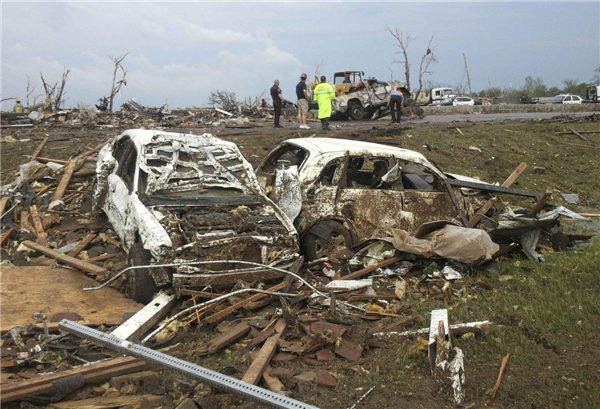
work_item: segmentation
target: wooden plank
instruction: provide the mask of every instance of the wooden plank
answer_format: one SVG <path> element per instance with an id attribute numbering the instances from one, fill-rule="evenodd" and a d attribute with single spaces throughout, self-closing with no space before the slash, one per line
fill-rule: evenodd
<path id="1" fill-rule="evenodd" d="M 155 395 L 147 394 L 145 395 L 103 396 L 73 401 L 65 401 L 58 403 L 52 403 L 47 406 L 47 408 L 65 409 L 109 409 L 125 407 L 160 407 L 163 399 L 163 395 Z"/>
<path id="2" fill-rule="evenodd" d="M 212 323 L 220 320 L 225 318 L 233 312 L 243 307 L 252 302 L 265 298 L 268 294 L 259 294 L 261 293 L 250 296 L 250 297 L 235 304 L 227 308 L 204 319 L 203 321 L 207 323 Z M 283 282 L 266 290 L 268 291 L 275 292 L 285 287 L 288 283 Z"/>
<path id="3" fill-rule="evenodd" d="M 37 311 L 43 311 L 48 318 L 48 325 L 56 327 L 63 313 L 77 313 L 81 318 L 73 320 L 83 325 L 95 326 L 103 324 L 110 325 L 118 325 L 122 323 L 125 315 L 132 315 L 144 307 L 113 289 L 108 287 L 93 291 L 82 291 L 83 287 L 98 286 L 98 282 L 76 270 L 61 268 L 54 268 L 39 266 L 3 266 L 1 271 L 2 293 L 0 300 L 0 307 L 2 312 L 1 331 L 4 332 L 14 327 L 36 323 L 31 317 Z"/>
<path id="4" fill-rule="evenodd" d="M 580 144 L 566 142 L 562 142 L 562 144 L 564 144 L 574 146 L 589 148 L 593 148 L 600 149 L 600 146 L 596 146 Z"/>
<path id="5" fill-rule="evenodd" d="M 99 235 L 103 240 L 120 248 L 122 247 L 122 243 L 109 236 L 105 233 L 100 233 Z"/>
<path id="6" fill-rule="evenodd" d="M 96 236 L 96 234 L 92 233 L 91 233 L 87 235 L 79 242 L 79 244 L 66 254 L 71 257 L 76 257 L 80 252 L 84 250 L 87 246 Z"/>
<path id="7" fill-rule="evenodd" d="M 116 257 L 122 254 L 121 252 L 116 252 L 114 253 L 107 253 L 94 257 L 86 259 L 86 262 L 93 262 L 100 261 L 111 258 Z"/>
<path id="8" fill-rule="evenodd" d="M 10 199 L 10 197 L 5 197 L 0 200 L 0 215 L 3 215 Z"/>
<path id="9" fill-rule="evenodd" d="M 577 136 L 582 140 L 586 141 L 589 139 L 585 137 L 575 130 L 574 129 L 570 129 L 571 132 Z"/>
<path id="10" fill-rule="evenodd" d="M 188 295 L 198 297 L 200 298 L 213 299 L 223 295 L 225 294 L 214 293 L 210 293 L 202 291 L 193 290 L 187 289 L 182 289 L 181 288 L 180 293 L 184 295 Z"/>
<path id="11" fill-rule="evenodd" d="M 399 261 L 401 261 L 404 259 L 401 257 L 394 257 L 389 259 L 384 260 L 376 264 L 362 269 L 355 272 L 339 278 L 339 280 L 352 280 L 366 275 L 379 268 L 384 267 Z"/>
<path id="12" fill-rule="evenodd" d="M 479 221 L 483 215 L 489 211 L 494 204 L 495 198 L 487 201 L 477 212 L 469 221 L 469 227 L 474 227 Z M 501 187 L 510 187 L 514 182 L 523 172 L 528 165 L 524 162 L 519 165 L 507 179 L 502 183 Z"/>
<path id="13" fill-rule="evenodd" d="M 600 133 L 600 131 L 579 131 L 579 133 L 584 134 L 596 133 Z M 568 134 L 572 134 L 572 132 L 571 131 L 567 131 L 565 132 L 555 132 L 556 135 Z"/>
<path id="14" fill-rule="evenodd" d="M 34 152 L 31 158 L 31 161 L 36 161 L 37 158 L 41 152 L 47 142 L 49 138 L 48 137 L 44 137 L 44 138 L 40 144 L 38 146 Z"/>
<path id="15" fill-rule="evenodd" d="M 11 228 L 1 234 L 0 239 L 0 246 L 4 244 L 4 242 L 8 239 L 10 235 L 13 231 L 15 229 Z"/>
<path id="16" fill-rule="evenodd" d="M 275 333 L 265 341 L 263 346 L 244 375 L 241 381 L 256 385 L 264 373 L 277 348 L 277 344 L 282 334 L 286 327 L 286 323 L 284 319 L 280 318 L 275 326 Z"/>
<path id="17" fill-rule="evenodd" d="M 31 241 L 26 241 L 22 243 L 31 249 L 38 251 L 45 255 L 53 258 L 60 262 L 79 269 L 92 274 L 99 275 L 106 273 L 106 269 L 66 255 L 62 255 L 56 251 L 42 245 L 40 245 Z"/>
<path id="18" fill-rule="evenodd" d="M 36 205 L 31 205 L 30 208 L 32 218 L 34 225 L 37 238 L 37 242 L 41 245 L 46 246 L 48 245 L 45 232 L 38 212 Z"/>
<path id="19" fill-rule="evenodd" d="M 53 185 L 55 184 L 51 183 L 47 185 L 35 194 L 35 197 L 39 197 L 40 196 L 47 191 L 53 187 L 55 186 Z"/>
<path id="20" fill-rule="evenodd" d="M 546 192 L 537 202 L 533 208 L 528 214 L 528 216 L 534 216 L 541 211 L 543 207 L 546 203 L 549 198 L 550 198 L 551 194 L 550 192 Z"/>
<path id="21" fill-rule="evenodd" d="M 21 226 L 21 230 L 25 229 L 31 232 L 31 233 L 35 233 L 35 229 L 34 229 L 29 222 L 29 214 L 26 210 L 22 210 L 21 213 L 21 221 L 20 219 Z"/>
<path id="22" fill-rule="evenodd" d="M 250 326 L 245 322 L 241 322 L 230 330 L 223 333 L 210 340 L 208 343 L 208 352 L 213 353 L 228 345 L 246 334 L 250 331 Z"/>
<path id="23" fill-rule="evenodd" d="M 281 392 L 284 388 L 284 387 L 283 383 L 279 380 L 279 378 L 270 374 L 270 373 L 272 369 L 268 364 L 263 374 L 263 378 L 265 381 L 269 390 L 270 390 L 277 393 Z"/>
<path id="24" fill-rule="evenodd" d="M 114 330 L 111 334 L 121 339 L 129 341 L 136 341 L 142 336 L 164 316 L 168 313 L 175 304 L 178 299 L 173 295 L 169 295 L 161 293 L 143 308 Z"/>
<path id="25" fill-rule="evenodd" d="M 80 157 L 76 157 L 71 159 L 68 164 L 66 169 L 56 190 L 53 195 L 52 202 L 59 200 L 61 200 L 70 182 L 71 178 L 73 174 L 78 161 Z"/>
<path id="26" fill-rule="evenodd" d="M 399 298 L 395 295 L 381 295 L 377 294 L 371 295 L 366 295 L 362 294 L 360 295 L 351 295 L 348 300 L 351 301 L 362 301 L 383 300 L 396 300 Z"/>
<path id="27" fill-rule="evenodd" d="M 54 159 L 41 157 L 38 157 L 37 160 L 38 162 L 42 162 L 46 163 L 48 162 L 52 162 L 65 165 L 69 163 L 69 161 L 63 160 Z M 33 156 L 27 155 L 23 155 L 26 157 L 30 158 Z"/>

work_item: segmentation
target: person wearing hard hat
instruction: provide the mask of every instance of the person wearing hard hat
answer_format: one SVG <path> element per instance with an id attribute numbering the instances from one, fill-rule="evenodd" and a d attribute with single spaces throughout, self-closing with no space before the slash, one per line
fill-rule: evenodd
<path id="1" fill-rule="evenodd" d="M 392 119 L 392 123 L 400 123 L 402 110 L 404 107 L 404 97 L 400 87 L 398 87 L 391 92 L 388 98 L 388 107 L 390 108 Z"/>
<path id="2" fill-rule="evenodd" d="M 326 81 L 326 77 L 321 75 L 320 80 L 321 82 L 314 88 L 313 94 L 315 101 L 319 107 L 318 117 L 321 121 L 323 131 L 329 131 L 329 120 L 331 116 L 332 108 L 332 102 L 336 97 L 333 88 Z"/>
<path id="3" fill-rule="evenodd" d="M 296 85 L 296 92 L 298 100 L 298 118 L 300 126 L 298 127 L 301 129 L 311 129 L 306 123 L 306 118 L 309 108 L 307 86 L 306 82 L 307 74 L 303 73 L 300 78 L 300 82 Z"/>
<path id="4" fill-rule="evenodd" d="M 13 108 L 13 112 L 16 113 L 22 113 L 24 112 L 24 108 L 22 104 L 21 105 L 20 100 L 17 100 Z"/>

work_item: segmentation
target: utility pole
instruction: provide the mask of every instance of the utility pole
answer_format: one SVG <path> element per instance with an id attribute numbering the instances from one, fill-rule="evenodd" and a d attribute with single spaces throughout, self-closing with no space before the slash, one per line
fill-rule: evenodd
<path id="1" fill-rule="evenodd" d="M 472 97 L 472 92 L 470 80 L 468 68 L 465 54 L 463 52 L 463 57 L 464 59 L 466 72 L 467 76 L 467 80 L 469 88 L 469 96 Z"/>

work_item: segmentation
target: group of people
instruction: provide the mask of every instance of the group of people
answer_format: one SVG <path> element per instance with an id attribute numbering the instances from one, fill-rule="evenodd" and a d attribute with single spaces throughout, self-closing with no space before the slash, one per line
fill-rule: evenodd
<path id="1" fill-rule="evenodd" d="M 318 117 L 321 121 L 323 131 L 329 131 L 329 120 L 332 110 L 332 102 L 335 98 L 335 93 L 332 87 L 326 81 L 326 76 L 320 76 L 320 82 L 315 88 L 313 92 L 313 97 L 319 108 Z M 309 102 L 310 98 L 306 82 L 307 78 L 307 74 L 303 73 L 300 77 L 300 81 L 296 87 L 296 96 L 297 98 L 299 129 L 310 129 L 306 122 L 306 118 L 309 110 Z M 281 128 L 280 120 L 282 105 L 285 100 L 282 95 L 282 92 L 279 86 L 279 80 L 275 80 L 273 85 L 270 90 L 271 95 L 275 112 L 274 121 L 274 127 Z"/>
<path id="2" fill-rule="evenodd" d="M 315 88 L 313 92 L 314 101 L 319 105 L 318 117 L 321 122 L 323 132 L 329 130 L 329 122 L 332 111 L 332 101 L 336 98 L 334 90 L 331 85 L 327 83 L 325 76 L 320 76 L 320 82 Z M 307 78 L 307 74 L 303 73 L 300 77 L 300 81 L 296 86 L 296 92 L 298 112 L 299 129 L 310 129 L 306 122 L 310 98 L 306 82 Z M 392 119 L 392 123 L 400 123 L 402 111 L 404 107 L 404 97 L 400 88 L 399 86 L 391 92 L 388 98 L 388 107 L 390 108 Z M 274 119 L 274 128 L 280 128 L 284 127 L 280 123 L 280 119 L 282 110 L 282 106 L 285 101 L 279 84 L 279 80 L 275 80 L 270 92 L 275 112 Z M 349 75 L 346 75 L 344 83 L 351 83 Z M 263 98 L 263 107 L 266 107 L 266 102 Z"/>

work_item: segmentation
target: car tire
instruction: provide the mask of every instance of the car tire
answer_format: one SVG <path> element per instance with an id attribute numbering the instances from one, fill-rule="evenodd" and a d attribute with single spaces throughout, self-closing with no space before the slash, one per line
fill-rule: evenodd
<path id="1" fill-rule="evenodd" d="M 352 237 L 349 231 L 341 223 L 333 221 L 327 221 L 316 224 L 314 227 L 325 229 L 331 229 L 330 237 L 325 239 L 309 232 L 304 239 L 304 246 L 305 253 L 309 260 L 314 260 L 328 256 L 340 247 L 351 248 L 352 244 Z"/>
<path id="2" fill-rule="evenodd" d="M 347 113 L 348 111 L 348 116 L 353 120 L 359 120 L 363 119 L 365 111 L 363 107 L 360 103 L 361 102 L 353 102 L 349 107 Z"/>
<path id="3" fill-rule="evenodd" d="M 136 269 L 127 272 L 127 282 L 126 286 L 129 297 L 139 303 L 146 304 L 150 302 L 157 290 L 156 284 L 151 274 L 150 273 L 150 269 Z M 142 243 L 140 241 L 130 248 L 128 258 L 130 267 L 133 266 L 141 266 L 150 264 L 152 257 L 150 252 L 144 248 Z"/>

